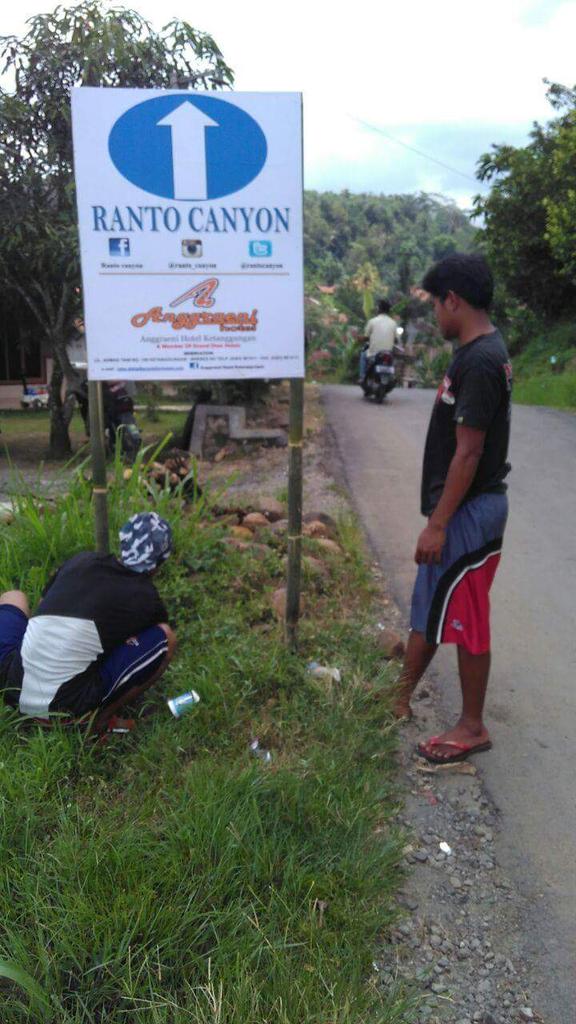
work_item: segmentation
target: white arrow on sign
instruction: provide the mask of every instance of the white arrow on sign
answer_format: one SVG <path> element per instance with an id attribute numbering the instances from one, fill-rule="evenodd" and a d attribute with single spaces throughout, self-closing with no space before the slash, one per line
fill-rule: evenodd
<path id="1" fill-rule="evenodd" d="M 218 123 L 212 120 L 190 101 L 186 100 L 168 115 L 158 122 L 158 126 L 166 126 L 171 128 L 174 194 L 175 199 L 207 199 L 207 166 L 205 129 L 211 127 L 219 127 Z"/>

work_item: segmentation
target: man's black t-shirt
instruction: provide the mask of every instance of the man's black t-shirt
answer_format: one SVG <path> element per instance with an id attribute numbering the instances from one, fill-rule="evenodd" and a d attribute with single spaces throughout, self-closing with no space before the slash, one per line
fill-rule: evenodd
<path id="1" fill-rule="evenodd" d="M 465 499 L 467 501 L 481 493 L 506 491 L 505 479 L 511 468 L 507 460 L 510 429 L 512 371 L 508 353 L 500 332 L 496 330 L 488 334 L 482 335 L 458 349 L 438 392 L 432 413 L 425 446 L 421 492 L 421 510 L 423 515 L 430 516 L 440 499 L 451 462 L 456 450 L 456 427 L 460 425 L 486 431 L 484 449 L 474 479 Z"/>
<path id="2" fill-rule="evenodd" d="M 131 636 L 167 619 L 167 612 L 150 576 L 125 567 L 114 555 L 102 555 L 92 552 L 83 552 L 67 560 L 47 584 L 41 601 L 33 618 L 42 616 L 61 617 L 93 622 L 104 653 L 108 653 Z"/>

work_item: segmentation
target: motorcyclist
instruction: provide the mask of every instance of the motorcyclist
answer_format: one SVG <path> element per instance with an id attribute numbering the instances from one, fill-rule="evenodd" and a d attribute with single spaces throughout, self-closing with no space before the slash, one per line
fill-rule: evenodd
<path id="1" fill-rule="evenodd" d="M 367 322 L 363 335 L 360 340 L 364 343 L 368 342 L 368 346 L 363 348 L 360 354 L 359 371 L 359 383 L 362 384 L 366 375 L 369 358 L 382 351 L 388 351 L 392 352 L 398 339 L 398 327 L 396 321 L 390 316 L 391 304 L 385 299 L 381 299 L 378 304 L 378 314 Z"/>

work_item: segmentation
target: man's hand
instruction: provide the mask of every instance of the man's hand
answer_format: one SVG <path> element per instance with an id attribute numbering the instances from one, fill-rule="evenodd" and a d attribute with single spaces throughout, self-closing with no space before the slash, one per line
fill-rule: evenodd
<path id="1" fill-rule="evenodd" d="M 442 494 L 426 528 L 422 532 L 418 540 L 415 558 L 416 564 L 438 564 L 441 560 L 441 555 L 446 536 L 446 527 L 464 499 L 474 479 L 483 450 L 486 431 L 459 425 L 456 428 L 457 447 L 448 471 Z"/>
<path id="2" fill-rule="evenodd" d="M 415 560 L 417 564 L 440 564 L 442 551 L 446 537 L 446 530 L 442 527 L 429 522 L 418 538 L 417 546 L 415 556 Z"/>

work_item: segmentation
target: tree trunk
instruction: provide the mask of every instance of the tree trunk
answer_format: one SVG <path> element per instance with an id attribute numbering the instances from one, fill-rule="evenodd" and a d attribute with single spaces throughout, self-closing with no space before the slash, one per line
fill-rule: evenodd
<path id="1" fill-rule="evenodd" d="M 61 392 L 64 376 L 62 369 L 55 353 L 54 362 L 50 384 L 50 397 L 49 401 L 51 412 L 49 448 L 47 455 L 48 459 L 64 460 L 70 457 L 72 450 L 69 432 L 69 416 L 67 419 Z"/>
<path id="2" fill-rule="evenodd" d="M 49 401 L 51 412 L 50 435 L 49 447 L 47 457 L 54 460 L 66 460 L 72 455 L 72 447 L 69 432 L 69 426 L 74 410 L 75 401 L 72 397 L 62 398 L 62 387 L 65 377 L 69 386 L 79 383 L 81 377 L 70 364 L 64 339 L 52 339 L 52 349 L 54 362 L 50 385 L 50 397 Z"/>

